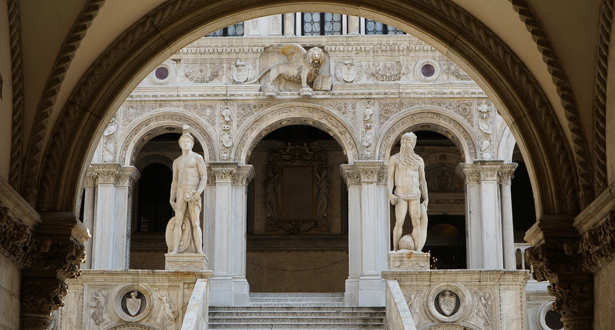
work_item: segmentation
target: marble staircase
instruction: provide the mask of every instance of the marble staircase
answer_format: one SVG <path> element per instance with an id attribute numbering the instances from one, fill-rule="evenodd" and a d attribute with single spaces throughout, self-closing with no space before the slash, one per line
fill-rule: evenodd
<path id="1" fill-rule="evenodd" d="M 244 307 L 209 307 L 209 329 L 226 329 L 230 330 L 247 329 L 259 330 L 284 329 L 303 330 L 312 329 L 333 330 L 331 329 L 348 330 L 371 329 L 385 330 L 385 307 L 378 308 L 362 307 L 344 307 L 344 300 L 343 293 L 250 293 L 251 305 Z"/>

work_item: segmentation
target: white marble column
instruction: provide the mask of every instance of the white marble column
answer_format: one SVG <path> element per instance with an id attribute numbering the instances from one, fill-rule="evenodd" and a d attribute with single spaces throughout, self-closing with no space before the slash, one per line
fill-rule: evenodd
<path id="1" fill-rule="evenodd" d="M 458 168 L 458 174 L 464 179 L 465 183 L 466 211 L 466 238 L 467 266 L 468 269 L 481 269 L 483 265 L 482 248 L 482 238 L 480 192 L 480 175 L 474 164 L 468 163 L 466 164 L 460 164 Z"/>
<path id="2" fill-rule="evenodd" d="M 130 198 L 133 184 L 140 174 L 134 167 L 123 167 L 119 164 L 109 163 L 103 164 L 92 164 L 89 175 L 96 178 L 94 215 L 91 221 L 92 233 L 91 269 L 110 270 L 118 270 L 129 269 L 129 254 L 131 202 Z M 86 211 L 91 212 L 90 207 Z M 84 214 L 84 219 L 88 218 Z"/>
<path id="3" fill-rule="evenodd" d="M 501 192 L 501 206 L 502 228 L 503 243 L 504 263 L 504 268 L 512 270 L 516 269 L 516 262 L 514 240 L 513 211 L 512 209 L 511 182 L 515 171 L 518 165 L 515 163 L 508 163 L 502 165 L 499 172 L 499 180 Z"/>
<path id="4" fill-rule="evenodd" d="M 244 306 L 249 304 L 249 286 L 245 277 L 246 249 L 247 194 L 247 185 L 254 176 L 254 171 L 251 165 L 241 166 L 234 162 L 210 162 L 209 169 L 215 177 L 215 205 L 213 225 L 207 226 L 208 238 L 213 240 L 213 244 L 206 244 L 211 248 L 210 269 L 214 272 L 211 281 L 210 302 L 211 306 Z"/>
<path id="5" fill-rule="evenodd" d="M 357 16 L 350 16 L 350 15 L 347 17 L 348 35 L 359 35 L 360 33 L 360 18 Z"/>
<path id="6" fill-rule="evenodd" d="M 503 251 L 502 236 L 501 213 L 501 205 L 499 195 L 499 189 L 498 174 L 503 161 L 495 161 L 477 160 L 475 164 L 479 172 L 481 180 L 480 188 L 481 208 L 482 241 L 483 245 L 483 269 L 503 269 Z"/>
<path id="7" fill-rule="evenodd" d="M 132 198 L 132 191 L 134 183 L 141 176 L 136 168 L 132 166 L 127 166 L 119 169 L 116 179 L 115 187 L 116 187 L 114 208 L 116 212 L 114 218 L 114 233 L 113 252 L 117 257 L 117 264 L 120 268 L 113 269 L 129 269 L 130 242 L 131 232 Z"/>
<path id="8" fill-rule="evenodd" d="M 350 306 L 385 306 L 385 288 L 384 281 L 381 277 L 381 272 L 387 269 L 387 256 L 389 249 L 389 222 L 386 189 L 378 181 L 384 181 L 384 173 L 381 161 L 356 161 L 354 165 L 342 165 L 342 173 L 348 186 L 349 194 L 349 277 L 346 282 L 345 305 Z"/>
<path id="9" fill-rule="evenodd" d="M 296 14 L 294 13 L 290 13 L 288 14 L 284 14 L 284 35 L 287 36 L 294 36 L 295 34 L 295 18 Z"/>
<path id="10" fill-rule="evenodd" d="M 94 216 L 95 218 L 96 189 L 97 173 L 91 168 L 89 168 L 86 175 L 84 187 L 83 203 L 84 207 L 83 222 L 84 226 L 88 229 L 90 235 L 93 235 Z M 84 269 L 90 269 L 92 264 L 92 247 L 93 239 L 91 238 L 84 242 L 85 250 L 87 258 L 81 268 Z"/>
<path id="11" fill-rule="evenodd" d="M 114 208 L 115 198 L 115 179 L 121 166 L 118 164 L 92 164 L 93 171 L 96 173 L 97 180 L 96 191 L 96 202 L 93 225 L 92 252 L 92 261 L 91 268 L 99 270 L 119 269 L 121 263 L 117 262 L 117 257 L 114 256 L 110 245 L 113 240 L 113 234 L 114 218 L 115 212 Z"/>

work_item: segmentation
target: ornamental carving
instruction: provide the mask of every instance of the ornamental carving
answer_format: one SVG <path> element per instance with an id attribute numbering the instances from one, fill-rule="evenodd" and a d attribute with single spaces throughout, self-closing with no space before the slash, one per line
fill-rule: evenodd
<path id="1" fill-rule="evenodd" d="M 352 58 L 349 58 L 342 62 L 338 62 L 335 66 L 335 76 L 337 81 L 348 83 L 352 83 L 361 80 L 363 73 L 362 63 L 355 64 Z"/>
<path id="2" fill-rule="evenodd" d="M 255 114 L 260 111 L 271 106 L 273 104 L 269 102 L 265 103 L 257 103 L 251 102 L 249 103 L 239 103 L 237 106 L 237 127 L 239 127 L 247 120 Z"/>
<path id="3" fill-rule="evenodd" d="M 103 140 L 102 157 L 104 162 L 114 162 L 115 160 L 117 145 L 117 134 L 116 134 L 118 127 L 117 115 L 111 119 L 111 122 L 107 126 L 107 127 L 103 133 Z"/>
<path id="4" fill-rule="evenodd" d="M 157 291 L 156 294 L 160 302 L 161 306 L 161 311 L 158 316 L 157 323 L 163 324 L 168 327 L 172 325 L 176 320 L 179 315 L 178 311 L 176 309 L 176 304 L 172 301 L 171 297 L 168 292 L 163 292 Z"/>
<path id="5" fill-rule="evenodd" d="M 370 77 L 378 81 L 399 81 L 404 76 L 408 73 L 409 69 L 407 64 L 403 64 L 399 61 L 393 63 L 373 63 L 369 64 L 370 73 Z"/>
<path id="6" fill-rule="evenodd" d="M 289 233 L 296 234 L 313 230 L 324 232 L 329 231 L 329 208 L 330 192 L 329 187 L 330 183 L 328 171 L 328 157 L 326 152 L 321 149 L 317 142 L 281 142 L 268 153 L 267 175 L 265 179 L 264 190 L 266 217 L 266 230 L 272 232 L 283 230 Z M 312 214 L 304 219 L 294 219 L 284 218 L 281 210 L 291 208 L 295 205 L 282 205 L 282 192 L 285 188 L 293 185 L 292 180 L 303 180 L 303 187 L 308 189 L 303 193 L 314 202 L 311 210 L 303 210 L 303 212 Z M 299 167 L 303 168 L 303 177 L 285 178 L 283 174 L 285 170 Z"/>
<path id="7" fill-rule="evenodd" d="M 237 59 L 236 63 L 232 64 L 229 71 L 231 80 L 235 83 L 243 83 L 249 80 L 254 79 L 255 71 L 253 63 L 248 63 L 244 62 L 239 59 Z"/>
<path id="8" fill-rule="evenodd" d="M 90 317 L 95 324 L 99 325 L 105 322 L 106 318 L 105 317 L 105 310 L 107 302 L 108 290 L 94 290 L 93 293 L 92 299 L 89 303 L 90 310 Z"/>
<path id="9" fill-rule="evenodd" d="M 476 320 L 482 324 L 482 329 L 491 329 L 491 321 L 493 317 L 492 312 L 492 299 L 491 294 L 488 290 L 476 289 L 471 289 L 474 296 L 474 301 L 476 302 L 473 316 Z"/>
<path id="10" fill-rule="evenodd" d="M 233 144 L 233 133 L 234 129 L 233 124 L 233 112 L 229 100 L 224 100 L 221 105 L 222 109 L 220 113 L 220 136 L 220 149 L 221 159 L 225 161 L 229 160 Z"/>
<path id="11" fill-rule="evenodd" d="M 401 102 L 403 101 L 382 102 L 380 103 L 379 124 L 382 125 L 386 123 L 391 117 L 405 109 L 426 108 L 435 108 L 453 112 L 461 117 L 468 124 L 473 126 L 474 118 L 474 105 L 469 101 L 446 101 L 424 100 L 411 100 Z"/>
<path id="12" fill-rule="evenodd" d="M 486 100 L 479 100 L 477 106 L 478 120 L 478 124 L 480 144 L 481 158 L 487 160 L 491 159 L 494 152 L 493 142 L 492 140 L 493 126 L 492 105 L 490 101 Z"/>
<path id="13" fill-rule="evenodd" d="M 22 268 L 29 267 L 32 263 L 32 255 L 36 251 L 38 244 L 38 240 L 26 225 L 18 221 L 9 214 L 9 209 L 5 207 L 0 203 L 0 249 L 3 255 L 14 264 Z"/>
<path id="14" fill-rule="evenodd" d="M 66 296 L 68 287 L 64 281 L 54 277 L 30 277 L 24 276 L 22 280 L 21 289 L 21 304 L 22 314 L 46 315 L 47 317 L 38 319 L 48 323 L 51 321 L 49 317 L 53 311 L 64 305 L 62 299 Z"/>
<path id="15" fill-rule="evenodd" d="M 224 67 L 220 64 L 215 64 L 209 63 L 207 64 L 186 64 L 182 66 L 184 71 L 184 76 L 191 81 L 195 83 L 208 83 L 220 77 Z"/>
<path id="16" fill-rule="evenodd" d="M 454 79 L 464 81 L 468 81 L 472 80 L 470 76 L 466 73 L 456 64 L 452 62 L 447 62 L 444 66 L 443 70 L 444 74 L 448 75 L 450 79 Z"/>

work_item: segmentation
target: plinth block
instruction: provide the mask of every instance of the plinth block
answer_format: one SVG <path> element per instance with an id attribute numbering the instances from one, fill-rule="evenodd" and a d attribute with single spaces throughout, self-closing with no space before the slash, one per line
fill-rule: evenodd
<path id="1" fill-rule="evenodd" d="M 205 254 L 191 253 L 170 254 L 166 253 L 165 256 L 165 270 L 197 271 L 202 271 L 207 270 L 208 264 L 208 259 Z"/>
<path id="2" fill-rule="evenodd" d="M 421 252 L 409 250 L 389 251 L 388 262 L 390 270 L 430 270 L 430 253 L 425 252 Z"/>

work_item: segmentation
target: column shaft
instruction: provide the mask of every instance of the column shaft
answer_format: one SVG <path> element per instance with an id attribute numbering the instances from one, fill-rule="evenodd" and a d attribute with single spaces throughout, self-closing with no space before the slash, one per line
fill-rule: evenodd
<path id="1" fill-rule="evenodd" d="M 503 269 L 503 258 L 501 218 L 500 203 L 499 197 L 498 172 L 503 161 L 482 161 L 474 161 L 479 171 L 481 180 L 480 189 L 481 219 L 483 251 L 483 269 Z"/>
<path id="2" fill-rule="evenodd" d="M 516 269 L 516 263 L 514 241 L 514 231 L 512 206 L 511 185 L 511 181 L 513 177 L 513 174 L 518 164 L 511 163 L 513 164 L 506 164 L 502 165 L 499 175 L 501 192 L 502 231 L 503 241 L 504 265 L 504 269 Z"/>

